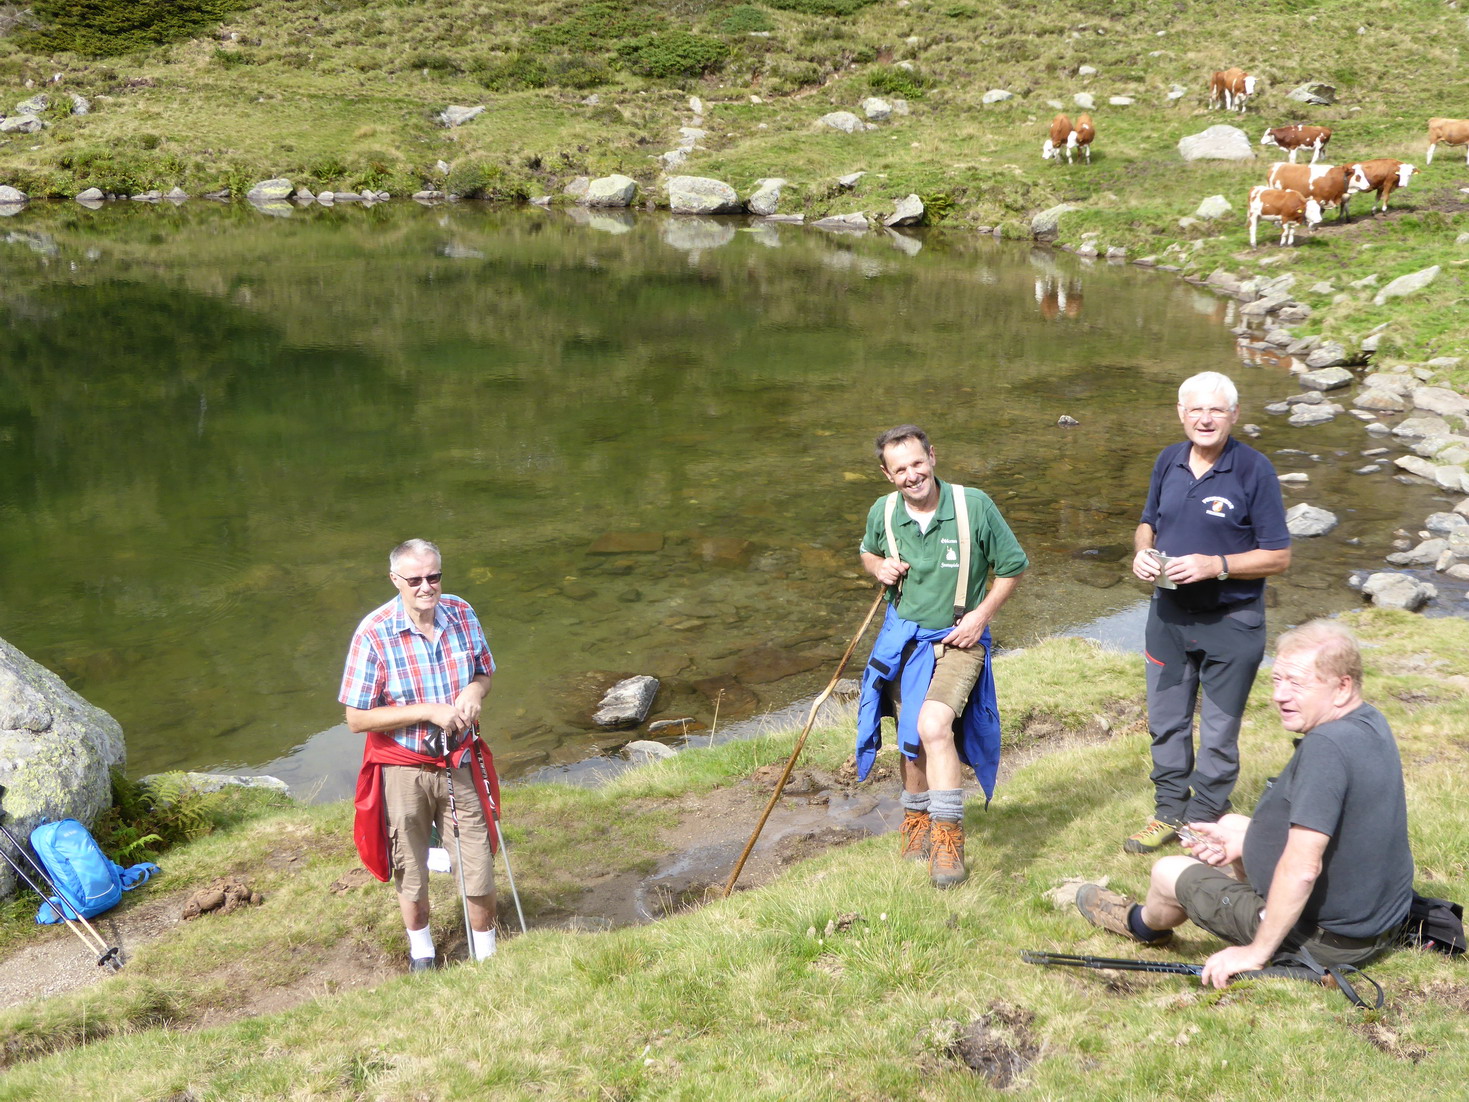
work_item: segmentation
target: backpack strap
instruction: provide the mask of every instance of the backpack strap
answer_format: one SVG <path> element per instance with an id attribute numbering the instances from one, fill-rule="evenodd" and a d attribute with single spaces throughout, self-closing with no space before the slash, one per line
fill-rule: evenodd
<path id="1" fill-rule="evenodd" d="M 967 605 L 971 548 L 971 532 L 967 501 L 964 487 L 951 484 L 959 544 L 959 566 L 954 603 L 954 622 L 957 623 L 967 611 Z"/>
<path id="2" fill-rule="evenodd" d="M 154 875 L 162 872 L 156 864 L 149 862 L 141 862 L 125 869 L 117 866 L 122 885 L 124 891 L 128 891 L 148 881 Z"/>

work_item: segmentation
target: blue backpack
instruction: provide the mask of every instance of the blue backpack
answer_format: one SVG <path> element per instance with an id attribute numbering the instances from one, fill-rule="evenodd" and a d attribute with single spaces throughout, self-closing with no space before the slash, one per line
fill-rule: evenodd
<path id="1" fill-rule="evenodd" d="M 62 921 L 64 910 L 66 919 L 90 918 L 108 910 L 119 902 L 123 891 L 132 889 L 161 871 L 155 864 L 144 862 L 125 869 L 108 859 L 84 825 L 74 818 L 40 824 L 30 835 L 30 843 L 48 873 L 53 886 L 60 894 L 45 901 L 37 913 L 37 924 L 55 924 Z"/>

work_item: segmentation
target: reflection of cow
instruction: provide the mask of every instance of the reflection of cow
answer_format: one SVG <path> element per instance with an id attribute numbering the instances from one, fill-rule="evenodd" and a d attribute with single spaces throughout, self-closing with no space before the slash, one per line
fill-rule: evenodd
<path id="1" fill-rule="evenodd" d="M 1348 194 L 1372 191 L 1376 193 L 1384 214 L 1388 206 L 1388 198 L 1395 188 L 1406 187 L 1415 170 L 1415 166 L 1390 158 L 1377 158 L 1344 166 L 1349 173 Z M 1377 212 L 1377 203 L 1373 202 L 1373 213 Z"/>
<path id="2" fill-rule="evenodd" d="M 1317 164 L 1293 165 L 1286 162 L 1276 162 L 1270 168 L 1267 183 L 1270 188 L 1294 190 L 1307 199 L 1315 199 L 1323 209 L 1332 205 L 1338 207 L 1338 220 L 1348 219 L 1349 181 L 1347 170 L 1341 166 Z"/>
<path id="3" fill-rule="evenodd" d="M 1256 93 L 1257 78 L 1236 67 L 1232 67 L 1226 70 L 1215 72 L 1211 77 L 1209 105 L 1211 109 L 1222 105 L 1227 110 L 1236 110 L 1243 114 L 1248 99 Z"/>
<path id="4" fill-rule="evenodd" d="M 1248 198 L 1247 214 L 1251 247 L 1257 247 L 1257 228 L 1260 221 L 1278 221 L 1282 228 L 1280 245 L 1284 246 L 1293 244 L 1296 227 L 1303 222 L 1314 225 L 1321 221 L 1321 207 L 1315 199 L 1309 199 L 1293 190 L 1256 186 L 1251 189 Z"/>
<path id="5" fill-rule="evenodd" d="M 1046 320 L 1056 320 L 1059 316 L 1075 319 L 1082 313 L 1084 298 L 1081 281 L 1077 279 L 1069 279 L 1064 283 L 1054 275 L 1048 275 L 1035 281 L 1035 295 L 1042 317 Z"/>
<path id="6" fill-rule="evenodd" d="M 1442 118 L 1431 118 L 1428 122 L 1428 147 L 1424 162 L 1431 163 L 1434 150 L 1438 143 L 1454 146 L 1469 146 L 1469 120 Z M 1469 164 L 1469 148 L 1466 148 L 1466 164 Z"/>
<path id="7" fill-rule="evenodd" d="M 1275 146 L 1289 153 L 1289 163 L 1295 163 L 1297 150 L 1310 149 L 1312 153 L 1310 163 L 1315 164 L 1330 139 L 1332 132 L 1330 128 L 1297 124 L 1287 126 L 1267 129 L 1261 140 L 1261 146 Z"/>

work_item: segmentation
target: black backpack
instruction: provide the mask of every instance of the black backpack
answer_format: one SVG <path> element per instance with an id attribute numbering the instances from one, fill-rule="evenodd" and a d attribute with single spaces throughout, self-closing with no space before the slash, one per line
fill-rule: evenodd
<path id="1" fill-rule="evenodd" d="M 1430 949 L 1453 956 L 1466 952 L 1466 935 L 1462 919 L 1463 905 L 1448 900 L 1421 896 L 1415 890 L 1403 929 L 1403 944 L 1420 949 Z"/>

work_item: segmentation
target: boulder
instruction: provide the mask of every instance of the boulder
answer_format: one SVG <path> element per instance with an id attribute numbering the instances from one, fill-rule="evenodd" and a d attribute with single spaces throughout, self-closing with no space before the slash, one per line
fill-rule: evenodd
<path id="1" fill-rule="evenodd" d="M 0 185 L 0 205 L 8 205 L 21 204 L 28 201 L 27 194 L 13 187 L 6 185 Z"/>
<path id="2" fill-rule="evenodd" d="M 1316 367 L 1311 361 L 1321 349 L 1316 349 L 1306 359 L 1307 366 L 1313 368 L 1300 376 L 1299 382 L 1304 387 L 1322 391 L 1328 391 L 1342 388 L 1351 384 L 1354 380 L 1352 373 L 1344 368 L 1336 366 Z M 1333 358 L 1335 354 L 1328 343 L 1328 358 Z"/>
<path id="3" fill-rule="evenodd" d="M 1441 266 L 1435 265 L 1428 268 L 1396 278 L 1380 290 L 1373 300 L 1375 305 L 1382 305 L 1391 298 L 1406 296 L 1418 292 L 1431 284 L 1441 272 Z"/>
<path id="4" fill-rule="evenodd" d="M 1079 209 L 1075 205 L 1063 203 L 1041 212 L 1034 216 L 1031 223 L 1031 231 L 1036 237 L 1055 235 L 1059 230 L 1059 223 L 1061 218 L 1065 213 Z"/>
<path id="5" fill-rule="evenodd" d="M 853 212 L 847 214 L 824 217 L 811 223 L 813 227 L 826 230 L 849 231 L 860 231 L 864 232 L 869 228 L 866 216 L 863 212 Z"/>
<path id="6" fill-rule="evenodd" d="M 288 199 L 294 191 L 294 184 L 287 178 L 275 178 L 257 183 L 247 192 L 246 199 L 253 203 L 263 203 Z"/>
<path id="7" fill-rule="evenodd" d="M 585 193 L 576 200 L 585 206 L 618 208 L 630 206 L 638 189 L 637 181 L 619 173 L 591 180 Z"/>
<path id="8" fill-rule="evenodd" d="M 671 172 L 681 167 L 688 159 L 688 151 L 680 149 L 665 152 L 656 158 L 661 164 L 664 172 Z"/>
<path id="9" fill-rule="evenodd" d="M 845 189 L 850 189 L 855 188 L 862 178 L 866 175 L 866 171 L 857 171 L 837 178 L 837 185 Z"/>
<path id="10" fill-rule="evenodd" d="M 37 133 L 46 127 L 46 122 L 32 115 L 17 115 L 0 119 L 0 133 Z"/>
<path id="11" fill-rule="evenodd" d="M 1335 90 L 1334 86 L 1319 82 L 1307 82 L 1287 93 L 1287 98 L 1299 102 L 1320 105 L 1331 105 L 1335 103 Z"/>
<path id="12" fill-rule="evenodd" d="M 1095 109 L 1095 98 L 1091 93 L 1082 92 L 1074 94 L 1073 99 L 1074 105 L 1088 111 Z"/>
<path id="13" fill-rule="evenodd" d="M 893 105 L 884 99 L 877 97 L 868 97 L 862 101 L 861 105 L 863 112 L 868 119 L 879 122 L 888 120 L 893 115 Z"/>
<path id="14" fill-rule="evenodd" d="M 447 128 L 457 127 L 475 118 L 486 110 L 486 106 L 480 105 L 472 107 L 457 105 L 449 105 L 438 115 L 438 119 L 443 126 Z"/>
<path id="15" fill-rule="evenodd" d="M 86 115 L 90 113 L 91 109 L 91 101 L 86 97 L 77 93 L 71 93 L 70 97 L 72 102 L 71 115 Z"/>
<path id="16" fill-rule="evenodd" d="M 788 182 L 782 178 L 763 178 L 756 181 L 756 189 L 745 202 L 746 209 L 753 214 L 763 216 L 774 215 L 777 211 L 782 189 Z"/>
<path id="17" fill-rule="evenodd" d="M 1402 397 L 1390 391 L 1377 388 L 1368 388 L 1359 393 L 1353 401 L 1353 405 L 1362 409 L 1373 410 L 1381 412 L 1401 412 L 1407 408 L 1407 404 Z"/>
<path id="18" fill-rule="evenodd" d="M 1133 97 L 1117 95 L 1108 98 L 1109 105 L 1121 107 L 1130 106 L 1135 102 Z"/>
<path id="19" fill-rule="evenodd" d="M 1386 558 L 1390 564 L 1398 566 L 1433 566 L 1448 548 L 1448 541 L 1440 537 L 1435 537 L 1421 542 L 1409 550 L 1390 554 Z"/>
<path id="20" fill-rule="evenodd" d="M 1362 592 L 1378 607 L 1416 611 L 1438 594 L 1436 588 L 1404 574 L 1388 572 L 1377 572 L 1368 577 L 1362 586 Z"/>
<path id="21" fill-rule="evenodd" d="M 1313 371 L 1320 369 L 1329 369 L 1340 372 L 1347 377 L 1333 385 L 1338 387 L 1348 385 L 1352 380 L 1351 372 L 1346 372 L 1338 366 L 1348 362 L 1349 358 L 1345 349 L 1340 343 L 1328 341 L 1317 346 L 1306 359 L 1306 366 Z M 1330 389 L 1323 386 L 1319 389 Z"/>
<path id="22" fill-rule="evenodd" d="M 50 98 L 44 93 L 39 93 L 15 105 L 15 115 L 39 115 L 50 107 Z"/>
<path id="23" fill-rule="evenodd" d="M 647 765 L 676 755 L 677 751 L 668 745 L 650 740 L 635 740 L 626 744 L 621 751 L 622 755 L 636 766 Z"/>
<path id="24" fill-rule="evenodd" d="M 1437 512 L 1427 517 L 1423 526 L 1430 532 L 1445 535 L 1469 529 L 1469 519 L 1462 514 L 1454 512 Z"/>
<path id="25" fill-rule="evenodd" d="M 1440 435 L 1451 435 L 1452 429 L 1444 419 L 1435 415 L 1408 417 L 1391 430 L 1395 436 L 1408 439 L 1417 439 Z"/>
<path id="26" fill-rule="evenodd" d="M 1210 127 L 1200 133 L 1186 136 L 1178 141 L 1178 152 L 1184 161 L 1211 160 L 1246 161 L 1254 160 L 1256 155 L 1249 136 L 1242 130 L 1233 126 L 1223 124 Z"/>
<path id="27" fill-rule="evenodd" d="M 893 213 L 882 223 L 888 227 L 915 225 L 921 223 L 925 215 L 925 207 L 920 197 L 916 194 L 910 194 L 897 202 Z"/>
<path id="28" fill-rule="evenodd" d="M 570 198 L 579 199 L 586 195 L 591 182 L 590 176 L 577 176 L 564 186 L 562 194 Z"/>
<path id="29" fill-rule="evenodd" d="M 1286 513 L 1287 527 L 1292 537 L 1302 537 L 1306 538 L 1324 535 L 1331 531 L 1338 523 L 1338 518 L 1330 511 L 1304 503 L 1300 503 L 1291 507 Z"/>
<path id="30" fill-rule="evenodd" d="M 1001 89 L 992 89 L 983 94 L 982 99 L 982 103 L 986 105 L 1007 101 L 1015 98 L 1015 94 L 1007 90 Z"/>
<path id="31" fill-rule="evenodd" d="M 1315 405 L 1298 405 L 1291 407 L 1291 414 L 1287 422 L 1293 426 L 1307 426 L 1325 423 L 1333 420 L 1338 413 L 1342 412 L 1342 407 L 1333 403 Z"/>
<path id="32" fill-rule="evenodd" d="M 7 827 L 22 840 L 44 819 L 75 818 L 88 825 L 111 804 L 111 771 L 125 764 L 125 748 L 122 730 L 116 720 L 69 689 L 58 677 L 0 638 L 0 783 L 7 787 L 4 800 Z M 9 865 L 0 866 L 0 897 L 8 896 L 14 887 Z"/>
<path id="33" fill-rule="evenodd" d="M 1231 212 L 1233 208 L 1228 199 L 1220 193 L 1203 199 L 1197 209 L 1194 216 L 1199 219 L 1212 220 L 1217 219 Z"/>
<path id="34" fill-rule="evenodd" d="M 864 123 L 858 116 L 851 112 L 845 111 L 838 111 L 825 114 L 816 121 L 818 125 L 835 129 L 849 134 L 865 130 L 868 124 Z"/>
<path id="35" fill-rule="evenodd" d="M 139 784 L 146 787 L 205 794 L 216 792 L 231 787 L 263 789 L 284 795 L 289 793 L 289 785 L 277 777 L 266 775 L 241 775 L 194 772 L 149 774 L 140 779 Z"/>
<path id="36" fill-rule="evenodd" d="M 681 175 L 668 178 L 666 185 L 670 208 L 673 213 L 686 214 L 723 214 L 738 213 L 743 210 L 743 205 L 735 189 L 727 183 L 711 178 Z"/>
<path id="37" fill-rule="evenodd" d="M 643 722 L 650 708 L 660 686 L 658 679 L 647 675 L 639 675 L 620 681 L 605 693 L 592 719 L 598 727 L 613 729 L 635 726 Z"/>
<path id="38" fill-rule="evenodd" d="M 1443 416 L 1469 417 L 1469 399 L 1453 390 L 1441 387 L 1424 386 L 1414 388 L 1411 393 L 1411 401 L 1415 408 Z"/>
<path id="39" fill-rule="evenodd" d="M 81 202 L 100 201 L 104 199 L 104 194 L 99 188 L 91 187 L 80 192 L 75 196 L 76 200 Z"/>

